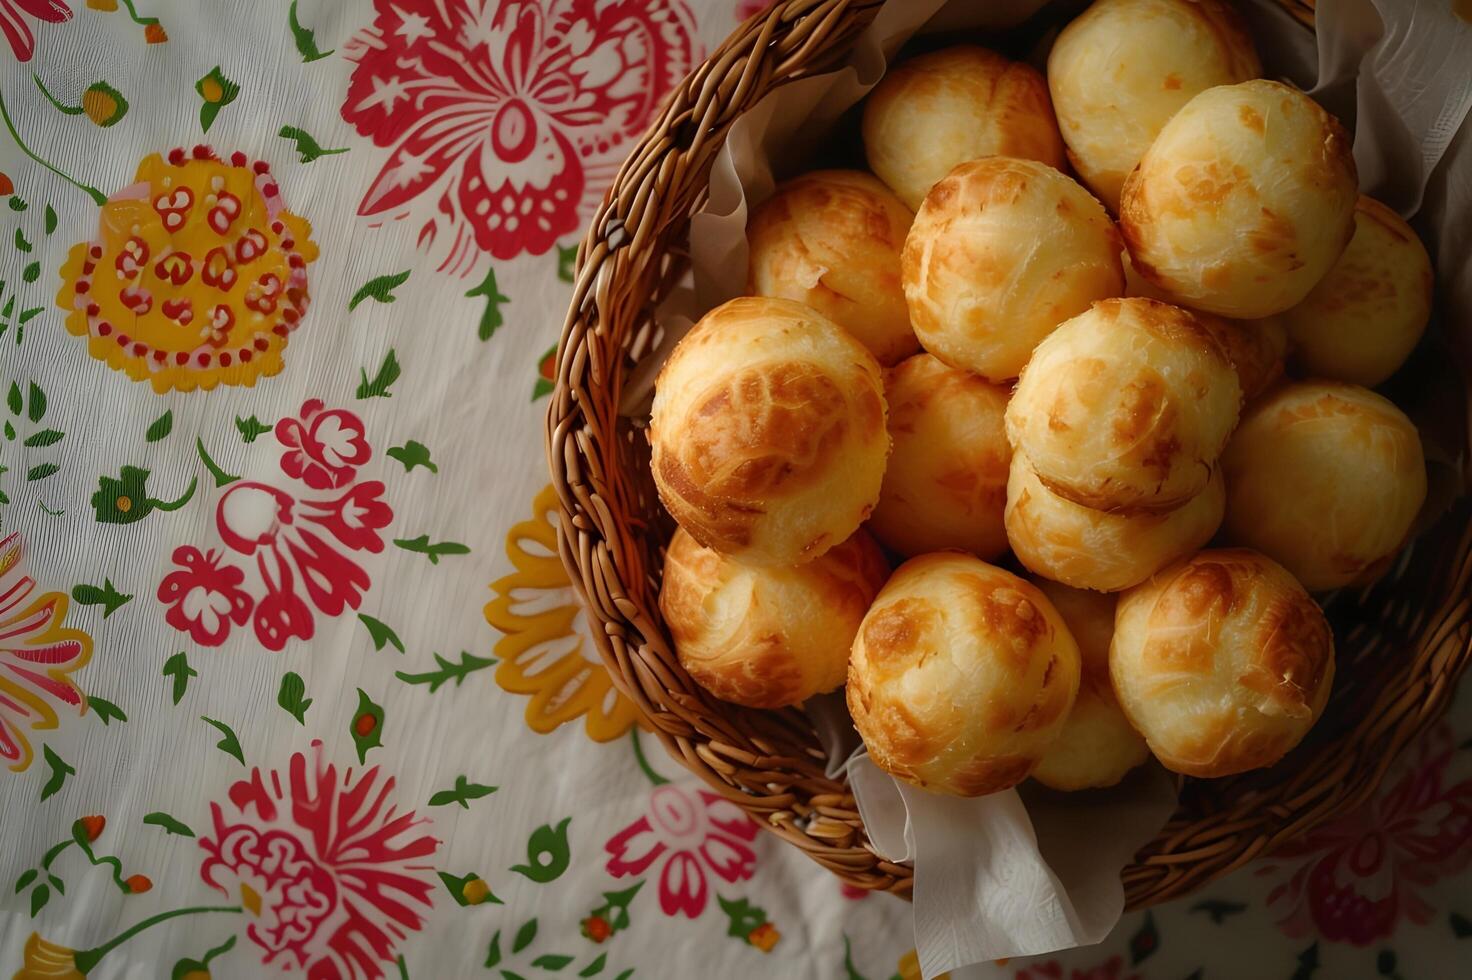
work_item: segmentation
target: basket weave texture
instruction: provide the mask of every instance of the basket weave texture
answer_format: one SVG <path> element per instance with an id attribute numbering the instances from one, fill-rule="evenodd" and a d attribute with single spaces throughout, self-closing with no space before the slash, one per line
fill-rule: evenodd
<path id="1" fill-rule="evenodd" d="M 711 698 L 679 667 L 657 606 L 663 548 L 674 528 L 652 488 L 645 432 L 618 411 L 631 372 L 655 348 L 654 308 L 689 265 L 686 250 L 690 216 L 704 204 L 711 165 L 733 121 L 777 87 L 838 66 L 882 5 L 882 0 L 786 0 L 741 26 L 673 92 L 662 114 L 622 167 L 578 251 L 573 301 L 562 333 L 546 432 L 549 464 L 561 511 L 560 552 L 586 608 L 597 645 L 619 689 L 632 699 L 671 755 L 766 826 L 853 885 L 909 896 L 913 871 L 873 853 L 847 782 L 825 776 L 825 758 L 812 723 L 800 710 L 756 711 Z M 1464 500 L 1421 535 L 1395 574 L 1365 594 L 1340 594 L 1329 608 L 1338 654 L 1337 684 L 1325 715 L 1303 745 L 1273 769 L 1222 780 L 1182 780 L 1179 810 L 1122 873 L 1128 906 L 1139 908 L 1185 894 L 1362 803 L 1376 789 L 1396 755 L 1441 715 L 1472 652 L 1472 505 Z M 1312 3 L 1278 0 L 1303 23 L 1312 24 Z"/>

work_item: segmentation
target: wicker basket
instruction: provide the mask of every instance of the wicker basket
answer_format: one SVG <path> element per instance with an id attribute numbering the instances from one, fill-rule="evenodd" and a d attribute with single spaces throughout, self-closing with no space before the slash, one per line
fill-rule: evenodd
<path id="1" fill-rule="evenodd" d="M 855 886 L 909 895 L 913 872 L 873 853 L 847 783 L 824 776 L 825 757 L 809 719 L 800 710 L 754 711 L 715 700 L 694 684 L 678 664 L 661 622 L 657 602 L 663 548 L 674 528 L 652 489 L 645 434 L 617 411 L 629 372 L 654 348 L 653 308 L 688 266 L 685 251 L 690 216 L 703 204 L 710 167 L 733 121 L 786 82 L 834 68 L 876 14 L 883 0 L 787 0 L 741 26 L 673 92 L 661 116 L 624 164 L 578 251 L 574 299 L 563 331 L 547 425 L 548 458 L 561 509 L 560 551 L 588 611 L 596 642 L 618 688 L 633 700 L 672 755 L 764 825 Z M 1339 651 L 1338 681 L 1328 711 L 1304 745 L 1271 770 L 1224 780 L 1182 780 L 1179 811 L 1122 873 L 1129 907 L 1142 907 L 1187 893 L 1300 835 L 1370 796 L 1397 754 L 1443 712 L 1472 650 L 1468 579 L 1472 576 L 1472 505 L 1463 500 L 1420 537 L 1396 573 L 1364 595 L 1340 594 L 1330 609 Z M 1301 22 L 1312 25 L 1312 3 L 1279 0 Z"/>

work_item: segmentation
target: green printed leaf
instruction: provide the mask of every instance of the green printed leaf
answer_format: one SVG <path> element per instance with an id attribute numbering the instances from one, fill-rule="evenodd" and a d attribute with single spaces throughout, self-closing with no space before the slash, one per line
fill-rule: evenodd
<path id="1" fill-rule="evenodd" d="M 588 978 L 598 975 L 604 968 L 606 963 L 607 953 L 600 953 L 597 957 L 581 970 L 577 975 L 581 978 Z"/>
<path id="2" fill-rule="evenodd" d="M 47 408 L 47 398 L 43 389 L 33 381 L 28 384 L 27 401 L 27 415 L 31 422 L 39 423 L 45 415 Z"/>
<path id="3" fill-rule="evenodd" d="M 512 948 L 512 953 L 519 953 L 530 945 L 535 939 L 538 929 L 538 922 L 537 918 L 532 918 L 519 929 L 513 941 Z"/>
<path id="4" fill-rule="evenodd" d="M 478 327 L 478 336 L 481 341 L 487 341 L 505 322 L 500 308 L 501 304 L 510 302 L 510 298 L 500 293 L 497 284 L 495 268 L 491 267 L 482 283 L 465 293 L 467 298 L 484 297 L 486 302 Z"/>
<path id="5" fill-rule="evenodd" d="M 299 128 L 291 126 L 284 126 L 279 132 L 280 137 L 294 141 L 296 150 L 302 164 L 308 164 L 323 156 L 349 152 L 347 147 L 326 149 L 322 147 L 310 134 Z"/>
<path id="6" fill-rule="evenodd" d="M 43 448 L 54 444 L 64 438 L 64 433 L 53 429 L 45 429 L 37 432 L 25 439 L 23 445 L 28 448 Z"/>
<path id="7" fill-rule="evenodd" d="M 499 661 L 494 658 L 484 658 L 471 655 L 463 650 L 459 664 L 452 664 L 437 652 L 433 655 L 439 666 L 438 670 L 415 674 L 398 671 L 395 676 L 406 683 L 413 684 L 429 684 L 429 693 L 434 694 L 444 683 L 453 680 L 457 688 L 471 672 L 497 664 Z"/>
<path id="8" fill-rule="evenodd" d="M 128 719 L 126 714 L 115 704 L 103 698 L 93 695 L 86 696 L 88 706 L 106 727 L 113 718 L 125 723 Z"/>
<path id="9" fill-rule="evenodd" d="M 33 283 L 39 278 L 40 272 L 40 265 L 38 261 L 33 261 L 25 266 L 22 275 L 23 281 L 28 284 Z"/>
<path id="10" fill-rule="evenodd" d="M 349 311 L 355 310 L 357 306 L 365 300 L 371 298 L 380 303 L 391 304 L 396 298 L 392 291 L 407 281 L 412 270 L 407 270 L 396 274 L 387 274 L 373 278 L 357 290 L 349 301 Z"/>
<path id="11" fill-rule="evenodd" d="M 117 478 L 104 476 L 99 478 L 99 486 L 90 499 L 97 521 L 104 523 L 131 524 L 143 519 L 155 510 L 172 511 L 179 509 L 192 498 L 197 486 L 197 479 L 193 479 L 183 493 L 173 501 L 162 501 L 149 496 L 147 486 L 150 471 L 138 467 L 123 466 Z"/>
<path id="12" fill-rule="evenodd" d="M 14 890 L 16 894 L 20 893 L 32 883 L 39 875 L 39 869 L 32 868 L 24 872 L 20 875 L 15 883 Z"/>
<path id="13" fill-rule="evenodd" d="M 627 908 L 643 886 L 645 881 L 641 879 L 628 888 L 620 891 L 603 892 L 604 904 L 594 909 L 590 914 L 590 918 L 600 918 L 608 924 L 610 937 L 629 926 L 631 921 Z"/>
<path id="14" fill-rule="evenodd" d="M 390 349 L 374 377 L 370 381 L 364 368 L 360 370 L 361 380 L 356 392 L 356 398 L 360 400 L 372 397 L 392 397 L 389 389 L 400 376 L 401 370 L 394 350 Z"/>
<path id="15" fill-rule="evenodd" d="M 1320 964 L 1319 957 L 1318 944 L 1316 941 L 1300 953 L 1297 958 L 1298 965 L 1292 976 L 1292 980 L 1310 980 L 1318 970 Z"/>
<path id="16" fill-rule="evenodd" d="M 565 955 L 545 954 L 533 960 L 532 966 L 553 972 L 562 970 L 573 961 L 574 957 Z"/>
<path id="17" fill-rule="evenodd" d="M 296 672 L 288 672 L 283 676 L 277 700 L 277 704 L 294 717 L 299 723 L 305 725 L 304 716 L 314 700 L 305 697 L 305 682 Z"/>
<path id="18" fill-rule="evenodd" d="M 358 688 L 359 701 L 350 724 L 350 734 L 358 754 L 360 764 L 364 763 L 368 751 L 372 748 L 381 746 L 381 740 L 384 721 L 384 710 L 360 688 Z"/>
<path id="19" fill-rule="evenodd" d="M 171 410 L 167 410 L 150 425 L 145 434 L 146 441 L 150 443 L 157 442 L 170 434 L 173 427 L 173 418 Z"/>
<path id="20" fill-rule="evenodd" d="M 1459 939 L 1467 938 L 1472 935 L 1472 920 L 1458 913 L 1452 912 L 1449 918 L 1449 924 L 1455 936 Z"/>
<path id="21" fill-rule="evenodd" d="M 15 212 L 23 212 L 27 209 L 28 205 L 26 201 L 18 196 L 12 195 L 7 202 L 10 209 Z"/>
<path id="22" fill-rule="evenodd" d="M 156 811 L 146 814 L 142 819 L 143 824 L 158 826 L 170 834 L 180 836 L 192 838 L 196 836 L 193 830 L 182 822 L 168 814 L 160 811 Z"/>
<path id="23" fill-rule="evenodd" d="M 465 775 L 457 775 L 452 789 L 438 791 L 429 798 L 429 806 L 441 806 L 457 803 L 464 809 L 469 809 L 470 801 L 482 798 L 496 791 L 499 787 L 469 782 Z"/>
<path id="24" fill-rule="evenodd" d="M 240 476 L 231 474 L 224 470 L 214 461 L 206 450 L 202 441 L 202 437 L 197 437 L 196 448 L 200 459 L 214 479 L 216 488 L 222 488 L 233 482 L 240 480 Z"/>
<path id="25" fill-rule="evenodd" d="M 32 891 L 30 897 L 30 915 L 33 918 L 45 907 L 49 900 L 50 896 L 50 890 L 46 884 L 42 884 Z"/>
<path id="26" fill-rule="evenodd" d="M 455 542 L 439 542 L 431 543 L 427 534 L 423 534 L 413 539 L 394 539 L 393 543 L 404 550 L 425 555 L 429 558 L 430 564 L 438 565 L 440 557 L 447 555 L 462 555 L 470 553 L 470 548 L 463 544 Z"/>
<path id="27" fill-rule="evenodd" d="M 237 737 L 231 728 L 224 723 L 206 716 L 201 716 L 201 719 L 222 733 L 222 738 L 215 746 L 232 757 L 245 766 L 242 750 Z"/>
<path id="28" fill-rule="evenodd" d="M 27 481 L 35 481 L 43 479 L 52 475 L 58 471 L 59 467 L 56 463 L 47 463 L 39 464 L 28 469 L 27 476 Z"/>
<path id="29" fill-rule="evenodd" d="M 58 894 L 65 895 L 65 890 L 64 881 L 55 875 L 48 873 L 47 878 L 49 885 L 56 890 Z"/>
<path id="30" fill-rule="evenodd" d="M 294 39 L 296 48 L 304 63 L 310 63 L 327 57 L 333 53 L 334 48 L 324 52 L 319 49 L 312 30 L 301 25 L 297 12 L 298 4 L 297 0 L 292 0 L 289 9 L 289 26 Z"/>
<path id="31" fill-rule="evenodd" d="M 567 246 L 557 245 L 558 267 L 557 275 L 560 280 L 569 283 L 574 282 L 575 263 L 577 251 L 577 245 Z"/>
<path id="32" fill-rule="evenodd" d="M 200 120 L 203 132 L 208 132 L 220 110 L 234 101 L 238 97 L 240 90 L 238 84 L 227 78 L 222 72 L 221 67 L 217 65 L 196 82 L 195 88 L 203 100 L 200 112 Z"/>
<path id="33" fill-rule="evenodd" d="M 238 937 L 232 934 L 222 943 L 206 952 L 202 958 L 197 960 L 187 958 L 177 961 L 170 975 L 170 980 L 186 980 L 191 976 L 201 975 L 210 976 L 209 966 L 210 962 L 233 948 Z"/>
<path id="34" fill-rule="evenodd" d="M 198 672 L 188 664 L 185 652 L 181 651 L 171 657 L 166 661 L 162 671 L 163 676 L 172 678 L 172 689 L 171 693 L 173 705 L 178 705 L 187 690 L 189 679 L 198 676 Z"/>
<path id="35" fill-rule="evenodd" d="M 852 961 L 852 952 L 850 939 L 845 933 L 843 936 L 845 956 L 844 957 L 845 980 L 867 980 L 864 976 L 857 971 Z"/>
<path id="36" fill-rule="evenodd" d="M 494 968 L 501 962 L 502 956 L 500 948 L 500 931 L 498 930 L 494 935 L 490 944 L 487 958 L 483 965 L 488 969 Z"/>
<path id="37" fill-rule="evenodd" d="M 17 383 L 12 382 L 7 392 L 6 401 L 8 409 L 12 415 L 18 416 L 22 413 L 24 406 L 21 390 Z"/>
<path id="38" fill-rule="evenodd" d="M 387 450 L 387 455 L 403 464 L 406 472 L 410 472 L 417 466 L 422 466 L 433 473 L 438 473 L 438 466 L 432 462 L 428 448 L 421 443 L 410 439 L 405 445 L 392 447 Z"/>
<path id="39" fill-rule="evenodd" d="M 1190 907 L 1190 912 L 1203 912 L 1207 914 L 1213 923 L 1219 925 L 1223 923 L 1228 916 L 1246 911 L 1247 904 L 1219 899 L 1208 899 L 1196 903 Z"/>
<path id="40" fill-rule="evenodd" d="M 1129 943 L 1132 965 L 1137 965 L 1155 953 L 1159 946 L 1159 935 L 1152 912 L 1146 910 L 1143 923 L 1131 938 Z"/>
<path id="41" fill-rule="evenodd" d="M 538 376 L 534 385 L 532 401 L 538 400 L 551 392 L 555 386 L 555 380 L 557 345 L 553 344 L 543 355 L 538 364 Z"/>
<path id="42" fill-rule="evenodd" d="M 763 909 L 752 905 L 744 898 L 729 901 L 717 895 L 719 906 L 728 917 L 728 936 L 746 940 L 754 930 L 768 921 L 767 915 Z"/>
<path id="43" fill-rule="evenodd" d="M 437 874 L 456 903 L 463 907 L 484 904 L 502 904 L 502 900 L 493 894 L 485 882 L 476 874 L 472 872 L 462 876 L 457 876 L 440 870 Z"/>
<path id="44" fill-rule="evenodd" d="M 17 227 L 15 231 L 14 240 L 14 244 L 16 249 L 24 253 L 28 253 L 32 251 L 33 246 L 26 238 L 21 228 Z"/>
<path id="45" fill-rule="evenodd" d="M 36 316 L 45 311 L 43 307 L 35 307 L 22 310 L 18 316 L 18 322 L 23 325 L 27 323 Z"/>
<path id="46" fill-rule="evenodd" d="M 527 864 L 514 866 L 510 869 L 539 884 L 549 883 L 564 874 L 570 863 L 570 850 L 567 835 L 571 817 L 562 820 L 555 828 L 550 825 L 544 825 L 533 831 L 527 846 Z"/>
<path id="47" fill-rule="evenodd" d="M 396 958 L 396 963 L 400 976 L 400 980 L 410 980 L 409 974 L 404 956 L 401 954 Z"/>
<path id="48" fill-rule="evenodd" d="M 241 435 L 243 441 L 248 444 L 252 443 L 261 435 L 271 431 L 272 426 L 260 422 L 254 414 L 247 418 L 235 417 L 235 425 Z"/>
<path id="49" fill-rule="evenodd" d="M 628 978 L 632 977 L 635 972 L 633 968 L 628 968 L 620 973 L 614 980 L 628 980 Z"/>
<path id="50" fill-rule="evenodd" d="M 43 757 L 50 770 L 50 775 L 42 789 L 40 798 L 43 802 L 59 791 L 69 775 L 75 774 L 76 770 L 57 755 L 48 744 L 43 749 Z"/>
<path id="51" fill-rule="evenodd" d="M 405 646 L 392 628 L 372 616 L 360 613 L 358 617 L 368 630 L 376 651 L 382 651 L 385 645 L 392 644 L 401 654 L 405 652 Z"/>
<path id="52" fill-rule="evenodd" d="M 45 208 L 44 217 L 44 222 L 45 232 L 49 237 L 56 229 L 58 221 L 56 213 L 52 207 L 48 204 Z"/>
<path id="53" fill-rule="evenodd" d="M 79 584 L 72 589 L 72 598 L 81 605 L 101 605 L 103 609 L 103 619 L 107 618 L 120 607 L 132 599 L 133 595 L 120 593 L 109 579 L 105 579 L 103 587 L 86 584 Z"/>

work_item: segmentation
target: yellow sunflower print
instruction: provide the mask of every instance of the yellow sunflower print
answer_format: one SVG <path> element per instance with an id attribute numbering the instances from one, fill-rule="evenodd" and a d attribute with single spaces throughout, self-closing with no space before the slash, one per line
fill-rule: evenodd
<path id="1" fill-rule="evenodd" d="M 556 533 L 549 517 L 558 504 L 550 484 L 534 497 L 532 518 L 514 525 L 507 534 L 506 553 L 515 571 L 491 584 L 495 597 L 483 610 L 489 623 L 504 634 L 494 649 L 500 660 L 494 679 L 504 691 L 530 696 L 525 722 L 534 731 L 545 734 L 582 716 L 588 737 L 603 743 L 624 736 L 638 721 L 637 709 L 616 688 L 583 631 L 583 611 L 557 552 Z"/>

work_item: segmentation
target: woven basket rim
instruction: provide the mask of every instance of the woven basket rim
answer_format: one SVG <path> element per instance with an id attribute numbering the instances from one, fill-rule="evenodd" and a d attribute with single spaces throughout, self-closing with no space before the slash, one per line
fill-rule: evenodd
<path id="1" fill-rule="evenodd" d="M 677 664 L 654 603 L 663 516 L 649 483 L 644 435 L 617 416 L 622 386 L 631 366 L 653 348 L 652 309 L 683 271 L 683 243 L 690 216 L 702 202 L 709 169 L 731 123 L 779 85 L 834 67 L 851 42 L 873 18 L 885 0 L 784 0 L 742 24 L 672 91 L 654 124 L 625 160 L 578 248 L 572 301 L 562 330 L 546 423 L 546 449 L 559 509 L 558 549 L 589 620 L 596 646 L 618 690 L 630 699 L 671 756 L 771 830 L 853 885 L 910 896 L 913 869 L 884 860 L 871 846 L 844 776 L 828 778 L 810 721 L 797 709 L 763 713 L 717 701 L 695 685 Z M 1400 751 L 1441 716 L 1472 653 L 1472 501 L 1464 499 L 1444 519 L 1451 527 L 1417 550 L 1448 582 L 1439 607 L 1417 611 L 1387 600 L 1364 628 L 1371 638 L 1357 640 L 1358 663 L 1370 664 L 1414 624 L 1415 645 L 1394 685 L 1362 684 L 1355 690 L 1358 718 L 1349 743 L 1318 747 L 1306 765 L 1260 787 L 1245 780 L 1185 781 L 1180 810 L 1122 873 L 1128 907 L 1139 908 L 1187 893 L 1358 805 L 1373 792 Z M 1311 30 L 1313 2 L 1276 0 Z"/>

